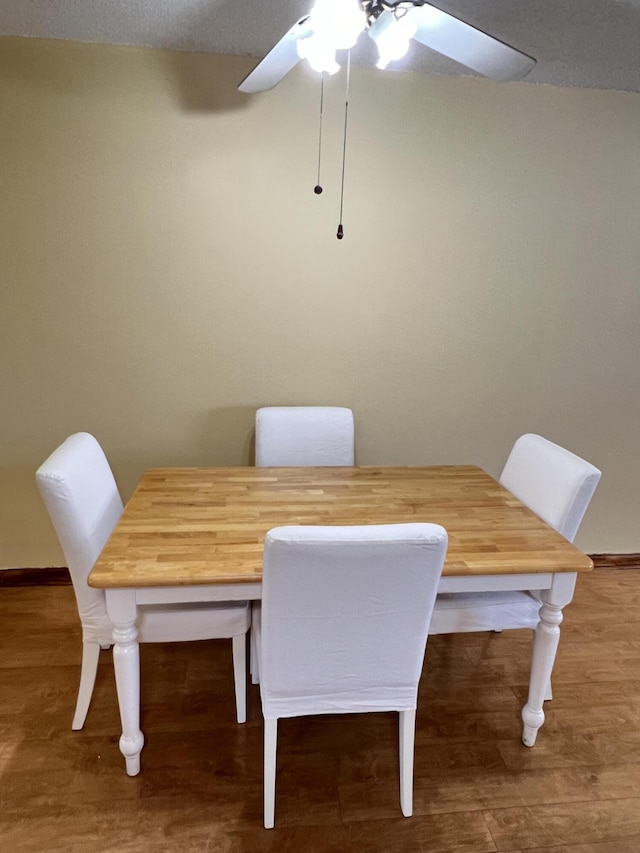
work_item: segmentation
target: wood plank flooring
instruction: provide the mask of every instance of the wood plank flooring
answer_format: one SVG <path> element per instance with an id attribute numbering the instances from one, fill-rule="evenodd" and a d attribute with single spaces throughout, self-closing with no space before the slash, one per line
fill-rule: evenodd
<path id="1" fill-rule="evenodd" d="M 0 588 L 0 850 L 15 853 L 107 853 L 205 853 L 383 851 L 447 853 L 639 853 L 640 842 L 640 570 L 597 569 L 579 578 L 575 601 L 567 610 L 547 719 L 533 750 L 521 746 L 520 710 L 526 695 L 531 635 L 527 631 L 431 637 L 428 645 L 417 720 L 414 817 L 403 819 L 399 809 L 397 757 L 397 716 L 390 714 L 293 719 L 280 722 L 275 830 L 262 829 L 262 728 L 258 688 L 249 686 L 247 725 L 235 723 L 230 642 L 142 646 L 142 726 L 146 736 L 140 777 L 127 778 L 118 746 L 119 724 L 110 652 L 103 651 L 94 696 L 84 730 L 70 731 L 79 675 L 80 631 L 70 586 Z"/>

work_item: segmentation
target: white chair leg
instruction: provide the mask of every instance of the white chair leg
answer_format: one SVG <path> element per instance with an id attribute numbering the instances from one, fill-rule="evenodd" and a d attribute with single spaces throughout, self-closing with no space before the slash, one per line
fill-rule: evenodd
<path id="1" fill-rule="evenodd" d="M 251 607 L 251 635 L 249 639 L 249 670 L 251 673 L 251 684 L 260 684 L 260 656 L 258 652 L 258 644 L 260 641 L 260 620 L 261 616 L 260 607 L 260 602 L 254 601 Z"/>
<path id="2" fill-rule="evenodd" d="M 257 648 L 257 632 L 252 625 L 250 639 L 250 662 L 251 684 L 260 684 L 259 673 L 259 658 Z"/>
<path id="3" fill-rule="evenodd" d="M 274 828 L 275 798 L 276 768 L 277 744 L 277 727 L 278 719 L 264 719 L 264 828 L 269 829 Z"/>
<path id="4" fill-rule="evenodd" d="M 246 723 L 246 633 L 234 636 L 233 635 L 232 642 L 235 692 L 237 716 L 238 723 Z"/>
<path id="5" fill-rule="evenodd" d="M 83 728 L 92 696 L 96 676 L 100 650 L 100 644 L 93 642 L 83 642 L 83 653 L 82 658 L 80 682 L 76 707 L 72 723 L 72 730 L 79 730 Z"/>
<path id="6" fill-rule="evenodd" d="M 399 743 L 400 765 L 400 798 L 402 814 L 406 817 L 410 817 L 413 813 L 413 775 L 415 730 L 416 710 L 399 711 Z"/>

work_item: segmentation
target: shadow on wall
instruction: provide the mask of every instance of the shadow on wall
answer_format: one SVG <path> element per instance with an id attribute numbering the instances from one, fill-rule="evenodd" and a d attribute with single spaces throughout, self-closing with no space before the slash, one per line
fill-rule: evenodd
<path id="1" fill-rule="evenodd" d="M 250 57 L 224 56 L 208 53 L 197 53 L 182 51 L 165 51 L 158 54 L 169 69 L 176 91 L 176 97 L 181 107 L 187 111 L 213 113 L 220 112 L 229 112 L 246 108 L 252 97 L 238 91 L 237 86 L 256 63 L 256 59 Z"/>
<path id="2" fill-rule="evenodd" d="M 186 109 L 192 111 L 218 112 L 242 109 L 249 103 L 251 97 L 237 91 L 237 87 L 265 53 L 264 44 L 274 45 L 283 35 L 267 3 L 256 4 L 254 0 L 216 0 L 212 3 L 187 5 L 182 13 L 175 11 L 171 19 L 180 18 L 178 27 L 172 25 L 172 31 L 179 30 L 183 35 L 179 45 L 172 36 L 172 46 L 179 48 L 167 54 L 177 86 L 180 103 Z M 211 53 L 207 44 L 211 33 L 220 35 L 213 41 L 224 42 L 232 53 L 236 49 L 240 54 L 240 44 L 244 55 L 225 55 L 223 62 L 218 54 Z M 305 0 L 279 0 L 291 6 L 290 19 L 292 24 L 307 11 Z M 253 33 L 246 34 L 247 14 L 254 20 Z M 251 43 L 247 42 L 247 35 L 251 36 Z"/>
<path id="3" fill-rule="evenodd" d="M 229 112 L 244 109 L 250 104 L 251 97 L 238 91 L 237 86 L 259 60 L 248 56 L 222 56 L 217 54 L 191 52 L 188 39 L 183 49 L 150 49 L 125 45 L 109 45 L 51 40 L 25 39 L 10 37 L 0 53 L 0 79 L 9 79 L 27 92 L 53 92 L 63 97 L 75 92 L 80 97 L 91 97 L 97 104 L 104 100 L 110 110 L 116 99 L 130 97 L 144 97 L 146 81 L 145 74 L 160 75 L 169 94 L 184 111 Z M 86 72 L 81 78 L 77 72 L 79 61 Z"/>

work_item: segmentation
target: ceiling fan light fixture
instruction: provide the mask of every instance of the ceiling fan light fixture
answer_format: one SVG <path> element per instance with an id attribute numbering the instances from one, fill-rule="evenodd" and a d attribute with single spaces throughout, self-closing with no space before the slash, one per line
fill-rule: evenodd
<path id="1" fill-rule="evenodd" d="M 353 48 L 360 34 L 365 28 L 367 24 L 367 15 L 358 0 L 316 0 L 316 4 L 311 12 L 310 19 L 315 32 L 320 33 L 328 40 L 332 41 L 336 50 Z"/>
<path id="2" fill-rule="evenodd" d="M 336 60 L 336 51 L 334 45 L 314 34 L 306 38 L 299 39 L 296 46 L 298 54 L 301 59 L 306 59 L 310 67 L 317 72 L 332 75 L 339 71 L 340 67 Z"/>
<path id="3" fill-rule="evenodd" d="M 392 61 L 398 60 L 404 57 L 408 50 L 410 41 L 416 33 L 417 24 L 411 15 L 405 13 L 397 17 L 394 11 L 386 10 L 374 20 L 368 32 L 369 36 L 376 44 L 379 54 L 379 58 L 376 67 L 383 70 Z"/>
<path id="4" fill-rule="evenodd" d="M 333 73 L 337 72 L 336 51 L 349 49 L 355 45 L 361 32 L 368 29 L 379 47 L 378 67 L 382 68 L 405 53 L 411 38 L 428 48 L 482 75 L 499 81 L 520 80 L 535 67 L 535 59 L 423 0 L 317 0 L 310 14 L 299 19 L 237 87 L 240 91 L 250 94 L 269 90 L 279 83 L 297 64 L 301 58 L 314 57 L 310 60 L 318 70 Z M 410 35 L 409 23 L 415 25 L 415 31 Z M 384 46 L 388 38 L 391 45 Z"/>
<path id="5" fill-rule="evenodd" d="M 296 47 L 300 58 L 306 59 L 313 70 L 332 74 L 340 70 L 335 58 L 336 50 L 349 49 L 355 45 L 360 34 L 367 26 L 367 17 L 358 0 L 317 0 L 309 16 L 309 22 L 312 32 L 305 37 L 298 39 Z"/>

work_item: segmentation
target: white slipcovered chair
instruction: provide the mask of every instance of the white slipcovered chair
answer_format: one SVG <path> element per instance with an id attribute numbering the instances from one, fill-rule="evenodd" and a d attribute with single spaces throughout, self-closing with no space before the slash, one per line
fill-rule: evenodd
<path id="1" fill-rule="evenodd" d="M 282 407 L 265 407 L 257 410 L 255 425 L 256 432 L 255 445 L 256 466 L 263 467 L 337 466 L 352 466 L 354 462 L 354 419 L 351 409 L 340 407 L 308 406 L 286 406 Z"/>
<path id="2" fill-rule="evenodd" d="M 306 715 L 382 711 L 399 711 L 400 779 L 401 810 L 406 817 L 412 815 L 414 742 L 418 684 L 422 670 L 430 617 L 447 549 L 447 533 L 437 524 L 416 524 L 327 527 L 286 527 L 271 529 L 265 540 L 262 603 L 254 615 L 260 670 L 260 684 L 264 721 L 264 827 L 274 826 L 277 718 Z"/>
<path id="3" fill-rule="evenodd" d="M 578 456 L 538 435 L 526 434 L 517 439 L 504 466 L 499 482 L 519 500 L 569 541 L 573 541 L 601 476 L 600 470 Z M 437 598 L 431 622 L 430 633 L 437 634 L 524 628 L 535 629 L 538 623 L 538 615 L 541 603 L 538 590 L 504 592 L 450 593 L 440 594 Z M 549 687 L 547 698 L 551 698 Z"/>
<path id="4" fill-rule="evenodd" d="M 91 699 L 97 671 L 100 647 L 107 648 L 112 642 L 112 625 L 107 615 L 104 590 L 88 587 L 87 578 L 123 511 L 123 504 L 109 464 L 103 451 L 96 439 L 88 433 L 77 433 L 67 438 L 37 470 L 36 481 L 67 561 L 82 626 L 83 650 L 79 692 L 71 729 L 77 730 L 83 727 Z M 232 638 L 236 703 L 238 723 L 246 721 L 246 634 L 250 626 L 250 608 L 247 602 L 224 602 L 218 603 L 139 606 L 139 642 L 170 642 L 225 638 Z"/>

